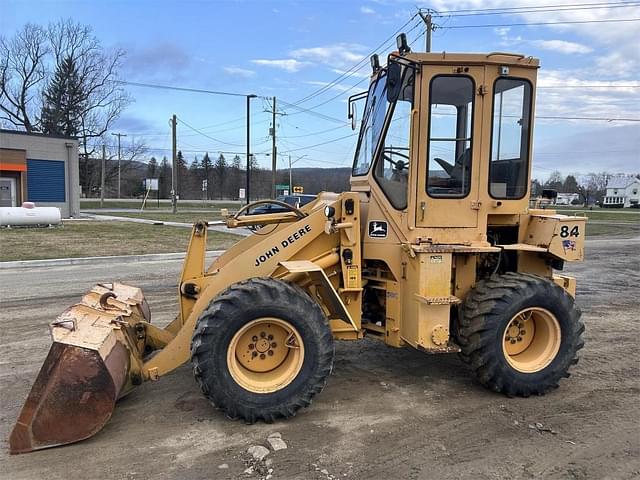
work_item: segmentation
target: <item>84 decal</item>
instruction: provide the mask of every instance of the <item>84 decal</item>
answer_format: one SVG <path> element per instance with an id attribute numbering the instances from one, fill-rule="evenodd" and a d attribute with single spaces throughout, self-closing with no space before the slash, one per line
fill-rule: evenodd
<path id="1" fill-rule="evenodd" d="M 560 237 L 564 238 L 571 237 L 579 237 L 580 233 L 579 226 L 577 225 L 573 226 L 570 230 L 568 225 L 563 225 L 560 230 Z"/>

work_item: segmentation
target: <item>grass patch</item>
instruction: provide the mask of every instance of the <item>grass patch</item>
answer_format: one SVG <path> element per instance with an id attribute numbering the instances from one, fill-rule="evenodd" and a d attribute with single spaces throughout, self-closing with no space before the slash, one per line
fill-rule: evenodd
<path id="1" fill-rule="evenodd" d="M 186 252 L 191 231 L 185 228 L 158 225 L 136 224 L 128 222 L 110 222 L 88 221 L 86 222 L 68 222 L 57 228 L 26 228 L 0 229 L 0 261 L 28 260 L 58 258 L 97 256 L 126 255 L 181 252 Z M 234 234 L 209 231 L 207 248 L 211 250 L 226 249 L 242 238 Z"/>
<path id="2" fill-rule="evenodd" d="M 591 223 L 587 222 L 586 227 L 586 238 L 599 236 L 622 237 L 634 237 L 640 235 L 640 224 L 630 222 L 624 225 L 617 223 L 613 225 L 602 223 Z"/>
<path id="3" fill-rule="evenodd" d="M 168 212 L 114 212 L 105 212 L 104 215 L 155 220 L 188 223 L 194 223 L 200 220 L 209 221 L 222 219 L 219 208 L 218 210 L 213 210 L 198 212 L 179 212 L 175 214 Z M 100 214 L 100 212 L 95 212 L 96 214 Z"/>
<path id="4" fill-rule="evenodd" d="M 103 208 L 98 200 L 92 199 L 80 199 L 80 206 L 82 210 L 93 210 L 102 208 L 108 209 L 116 209 L 120 208 L 127 209 L 140 209 L 142 205 L 142 199 L 112 200 L 105 200 Z M 182 208 L 197 209 L 218 209 L 222 208 L 235 209 L 239 209 L 245 202 L 217 201 L 209 201 L 205 202 L 194 200 L 192 201 L 178 201 L 178 211 Z M 170 201 L 164 200 L 160 200 L 159 208 L 156 199 L 149 199 L 145 206 L 145 210 L 171 209 L 171 205 Z"/>
<path id="5" fill-rule="evenodd" d="M 570 215 L 585 216 L 593 220 L 608 220 L 618 222 L 625 222 L 636 223 L 640 222 L 640 210 L 630 209 L 615 209 L 617 210 L 609 209 L 598 209 L 591 210 L 587 209 L 563 208 L 556 208 L 557 212 L 563 214 Z"/>

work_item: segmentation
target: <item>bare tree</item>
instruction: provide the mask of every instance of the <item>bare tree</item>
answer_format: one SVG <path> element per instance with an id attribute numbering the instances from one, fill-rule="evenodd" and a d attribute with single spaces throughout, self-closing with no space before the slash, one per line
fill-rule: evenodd
<path id="1" fill-rule="evenodd" d="M 82 94 L 75 97 L 78 132 L 74 133 L 78 137 L 82 155 L 86 157 L 94 153 L 98 138 L 105 134 L 131 100 L 117 77 L 125 52 L 121 50 L 106 51 L 89 26 L 85 26 L 68 19 L 50 24 L 47 29 L 29 23 L 11 39 L 0 38 L 0 121 L 31 132 L 41 130 L 38 116 L 42 111 L 45 100 L 42 94 L 50 76 L 66 61 L 72 62 L 77 70 L 78 89 Z"/>
<path id="2" fill-rule="evenodd" d="M 605 195 L 607 183 L 613 175 L 607 172 L 600 172 L 596 173 L 592 172 L 581 177 L 578 183 L 578 192 L 582 197 L 586 206 L 587 205 L 596 202 L 602 202 Z"/>
<path id="3" fill-rule="evenodd" d="M 80 126 L 78 134 L 83 155 L 88 156 L 95 152 L 97 143 L 94 141 L 105 134 L 131 100 L 119 81 L 118 74 L 125 52 L 119 48 L 109 53 L 103 49 L 99 40 L 93 34 L 91 28 L 68 19 L 49 25 L 47 33 L 54 62 L 58 65 L 70 58 L 76 65 L 83 98 L 77 100 L 82 107 L 79 112 Z"/>
<path id="4" fill-rule="evenodd" d="M 43 82 L 47 76 L 46 59 L 50 52 L 46 32 L 42 27 L 32 24 L 26 24 L 11 40 L 0 36 L 0 119 L 3 123 L 7 123 L 30 132 L 38 130 L 38 121 L 37 116 L 41 109 L 41 100 L 40 93 Z"/>
<path id="5" fill-rule="evenodd" d="M 101 179 L 101 163 L 100 158 L 82 154 L 79 157 L 79 165 L 80 183 L 85 194 L 89 196 L 98 189 Z M 132 141 L 122 144 L 121 149 L 120 172 L 122 178 L 126 178 L 127 174 L 132 170 L 136 162 L 142 161 L 147 151 L 147 147 L 144 141 L 132 139 Z M 118 150 L 117 143 L 109 136 L 105 136 L 96 140 L 95 144 L 100 146 L 104 143 L 106 147 L 106 160 L 105 181 L 107 185 L 116 185 L 118 174 Z"/>

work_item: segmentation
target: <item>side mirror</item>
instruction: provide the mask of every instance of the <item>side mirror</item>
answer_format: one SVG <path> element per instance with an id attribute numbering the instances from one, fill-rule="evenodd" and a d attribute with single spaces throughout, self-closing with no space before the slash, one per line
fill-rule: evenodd
<path id="1" fill-rule="evenodd" d="M 390 62 L 388 67 L 387 74 L 387 101 L 391 103 L 395 102 L 398 98 L 400 94 L 402 86 L 402 68 L 400 64 L 394 62 Z"/>
<path id="2" fill-rule="evenodd" d="M 356 102 L 366 98 L 369 92 L 360 92 L 349 97 L 348 102 L 348 117 L 351 121 L 351 126 L 352 130 L 355 130 L 357 126 L 357 111 Z"/>
<path id="3" fill-rule="evenodd" d="M 354 102 L 350 106 L 350 108 L 349 117 L 351 121 L 351 130 L 355 130 L 357 126 L 357 106 Z"/>

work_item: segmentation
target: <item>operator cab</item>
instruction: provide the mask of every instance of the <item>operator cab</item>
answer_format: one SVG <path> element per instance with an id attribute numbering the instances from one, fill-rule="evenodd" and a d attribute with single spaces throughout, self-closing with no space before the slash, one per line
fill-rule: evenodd
<path id="1" fill-rule="evenodd" d="M 538 59 L 505 53 L 480 54 L 412 53 L 406 44 L 406 39 L 401 35 L 398 40 L 398 52 L 389 54 L 386 66 L 380 68 L 377 56 L 372 57 L 373 74 L 368 92 L 349 98 L 349 116 L 355 126 L 356 101 L 366 98 L 350 182 L 354 191 L 367 192 L 371 202 L 378 203 L 382 212 L 391 212 L 392 220 L 398 222 L 398 231 L 417 229 L 474 228 L 481 234 L 486 231 L 488 218 L 492 215 L 514 215 L 527 212 L 528 199 L 534 92 L 538 63 Z M 447 234 L 440 230 L 435 236 L 447 242 Z"/>

